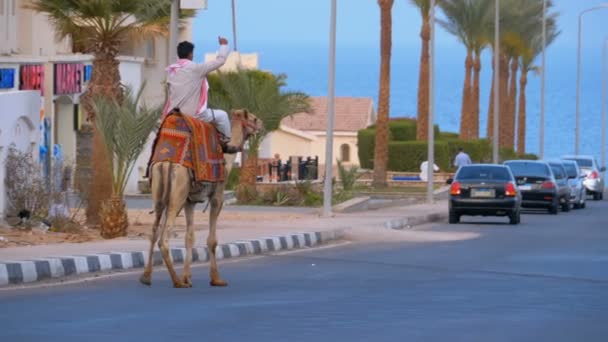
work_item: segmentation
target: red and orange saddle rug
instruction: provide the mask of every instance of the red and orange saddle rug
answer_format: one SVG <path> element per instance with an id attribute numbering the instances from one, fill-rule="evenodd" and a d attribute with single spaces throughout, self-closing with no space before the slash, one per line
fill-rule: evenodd
<path id="1" fill-rule="evenodd" d="M 190 116 L 177 113 L 172 113 L 165 118 L 154 143 L 149 167 L 158 162 L 168 161 L 179 164 L 192 170 L 196 182 L 224 182 L 225 163 L 223 154 L 216 128 L 210 124 L 196 119 Z"/>

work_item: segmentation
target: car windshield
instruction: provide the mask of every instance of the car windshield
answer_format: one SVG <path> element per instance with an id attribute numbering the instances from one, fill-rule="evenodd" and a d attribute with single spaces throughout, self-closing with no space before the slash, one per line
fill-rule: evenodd
<path id="1" fill-rule="evenodd" d="M 577 177 L 577 170 L 575 165 L 573 164 L 565 163 L 564 166 L 566 170 L 567 174 L 569 178 L 573 178 Z"/>
<path id="2" fill-rule="evenodd" d="M 550 174 L 549 170 L 546 164 L 531 162 L 511 162 L 506 164 L 511 170 L 515 177 L 522 176 L 527 176 L 548 177 Z"/>
<path id="3" fill-rule="evenodd" d="M 557 179 L 561 179 L 566 177 L 566 173 L 563 168 L 562 164 L 556 164 L 552 163 L 550 165 L 553 172 L 553 173 Z"/>
<path id="4" fill-rule="evenodd" d="M 510 175 L 507 168 L 502 167 L 476 166 L 471 166 L 467 167 L 463 167 L 458 173 L 457 178 L 459 180 L 503 180 L 507 181 L 511 179 Z"/>
<path id="5" fill-rule="evenodd" d="M 591 159 L 577 158 L 568 158 L 568 160 L 572 160 L 576 162 L 581 168 L 592 168 L 593 166 L 593 162 Z"/>

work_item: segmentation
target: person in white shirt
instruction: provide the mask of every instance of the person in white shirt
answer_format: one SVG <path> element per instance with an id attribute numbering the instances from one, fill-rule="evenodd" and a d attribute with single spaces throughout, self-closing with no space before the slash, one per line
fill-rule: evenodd
<path id="1" fill-rule="evenodd" d="M 454 166 L 458 169 L 463 166 L 472 164 L 471 158 L 468 154 L 464 152 L 463 148 L 462 147 L 458 149 L 459 153 L 456 156 L 454 162 Z"/>
<path id="2" fill-rule="evenodd" d="M 218 69 L 225 64 L 229 53 L 229 48 L 227 39 L 220 37 L 218 39 L 220 46 L 218 54 L 215 60 L 201 64 L 193 63 L 194 45 L 187 41 L 179 43 L 177 49 L 178 61 L 167 68 L 168 99 L 163 112 L 163 117 L 173 110 L 177 110 L 181 113 L 191 116 L 214 125 L 220 134 L 222 147 L 225 153 L 239 153 L 241 148 L 227 145 L 231 138 L 231 124 L 228 114 L 222 110 L 208 108 L 208 95 L 209 85 L 206 78 L 208 74 Z"/>
<path id="3" fill-rule="evenodd" d="M 425 161 L 421 163 L 420 168 L 420 172 L 419 176 L 422 181 L 428 181 L 428 161 Z M 433 164 L 434 168 L 433 166 L 434 173 L 435 172 L 439 171 L 439 167 L 435 164 Z"/>

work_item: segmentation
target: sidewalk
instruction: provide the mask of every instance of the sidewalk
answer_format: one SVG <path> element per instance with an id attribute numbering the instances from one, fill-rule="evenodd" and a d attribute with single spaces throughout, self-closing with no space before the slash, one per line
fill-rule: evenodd
<path id="1" fill-rule="evenodd" d="M 402 229 L 414 225 L 442 220 L 447 217 L 447 205 L 444 200 L 432 205 L 425 204 L 336 215 L 330 218 L 320 218 L 316 213 L 300 214 L 295 219 L 273 219 L 273 212 L 266 212 L 262 219 L 249 222 L 236 220 L 218 220 L 218 258 L 231 258 L 297 248 L 307 248 L 345 238 L 348 233 L 360 229 Z M 150 241 L 144 237 L 78 243 L 68 243 L 21 247 L 0 248 L 0 286 L 45 280 L 77 274 L 137 268 L 143 267 L 143 260 L 146 260 Z M 208 225 L 206 221 L 202 222 L 197 220 L 195 224 L 196 233 L 194 261 L 208 261 L 206 242 Z M 173 260 L 179 264 L 183 261 L 185 254 L 183 231 L 170 240 Z M 180 216 L 177 223 L 182 224 L 185 218 Z M 156 264 L 161 264 L 161 259 L 155 256 Z M 157 247 L 155 254 L 159 253 Z"/>

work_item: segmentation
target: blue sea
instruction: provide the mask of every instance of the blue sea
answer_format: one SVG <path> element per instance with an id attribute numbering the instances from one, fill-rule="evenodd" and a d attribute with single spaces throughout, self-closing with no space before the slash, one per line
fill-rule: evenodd
<path id="1" fill-rule="evenodd" d="M 576 50 L 565 50 L 547 49 L 547 66 L 545 118 L 545 157 L 550 158 L 574 152 L 576 100 Z M 294 44 L 250 43 L 240 48 L 241 53 L 259 52 L 261 69 L 288 75 L 288 89 L 303 91 L 312 96 L 326 96 L 328 91 L 328 46 Z M 437 46 L 435 76 L 436 122 L 443 131 L 457 132 L 459 128 L 460 113 L 464 72 L 464 50 L 457 45 L 447 47 Z M 379 62 L 380 56 L 378 46 L 337 46 L 336 96 L 360 96 L 373 98 L 377 109 Z M 595 50 L 583 50 L 580 153 L 594 155 L 600 159 L 602 72 L 602 55 Z M 416 117 L 417 92 L 420 46 L 395 46 L 392 53 L 391 92 L 390 117 Z M 539 153 L 540 76 L 530 73 L 527 92 L 527 153 Z M 491 76 L 491 56 L 487 51 L 484 56 L 482 70 L 480 133 L 485 136 Z"/>

